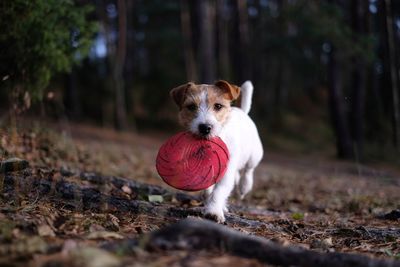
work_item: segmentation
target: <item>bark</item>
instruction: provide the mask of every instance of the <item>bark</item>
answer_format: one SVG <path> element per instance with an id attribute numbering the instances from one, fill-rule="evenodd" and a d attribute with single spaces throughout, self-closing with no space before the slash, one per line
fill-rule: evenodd
<path id="1" fill-rule="evenodd" d="M 237 6 L 239 22 L 239 36 L 241 51 L 240 55 L 241 59 L 241 80 L 247 80 L 252 78 L 251 76 L 252 70 L 251 72 L 250 56 L 252 53 L 250 46 L 249 25 L 248 21 L 247 0 L 237 0 Z"/>
<path id="2" fill-rule="evenodd" d="M 136 44 L 134 36 L 134 24 L 136 19 L 135 8 L 135 0 L 130 0 L 126 2 L 127 15 L 126 13 L 127 21 L 127 26 L 126 47 L 125 70 L 123 71 L 124 75 L 126 94 L 126 99 L 128 104 L 127 111 L 129 118 L 129 128 L 136 131 L 135 110 L 135 105 L 136 101 L 134 91 L 133 93 L 133 88 L 135 84 L 135 72 L 134 74 L 136 57 L 135 59 Z"/>
<path id="3" fill-rule="evenodd" d="M 111 176 L 104 176 L 87 172 L 77 173 L 61 171 L 59 176 L 52 170 L 40 170 L 37 175 L 32 173 L 23 160 L 19 160 L 19 164 L 13 163 L 0 173 L 0 194 L 7 199 L 29 199 L 33 201 L 48 200 L 73 210 L 88 210 L 106 212 L 116 211 L 131 214 L 141 214 L 161 216 L 174 220 L 184 218 L 188 216 L 202 216 L 202 207 L 183 208 L 175 204 L 170 205 L 173 198 L 183 206 L 193 201 L 201 201 L 199 196 L 176 192 L 172 192 L 160 186 L 147 184 L 124 178 Z M 269 229 L 275 232 L 280 232 L 284 231 L 281 227 L 255 219 L 245 218 L 235 214 L 246 212 L 263 215 L 276 213 L 277 217 L 281 213 L 256 209 L 242 206 L 230 205 L 230 210 L 235 211 L 226 215 L 226 225 L 244 227 L 248 230 Z M 366 239 L 384 240 L 388 237 L 400 237 L 400 229 L 387 229 L 359 226 L 354 229 L 349 228 L 327 230 L 336 235 L 357 236 Z M 146 197 L 150 195 L 160 195 L 165 199 L 162 204 L 146 201 Z M 132 192 L 129 197 L 123 194 L 122 187 L 128 186 Z M 9 163 L 3 162 L 4 167 Z"/>
<path id="4" fill-rule="evenodd" d="M 286 101 L 288 94 L 285 84 L 288 78 L 287 75 L 287 70 L 285 66 L 284 51 L 280 50 L 277 55 L 277 62 L 274 91 L 274 97 L 273 102 L 276 116 L 280 122 L 280 120 L 282 109 Z M 284 41 L 287 29 L 285 25 L 286 23 L 283 16 L 283 11 L 286 6 L 286 0 L 278 0 L 277 3 L 279 11 L 278 24 L 278 38 Z"/>
<path id="5" fill-rule="evenodd" d="M 189 2 L 185 0 L 181 0 L 181 26 L 183 38 L 184 50 L 184 55 L 186 71 L 187 81 L 198 81 L 197 74 L 197 69 L 192 40 L 191 17 L 189 6 Z"/>
<path id="6" fill-rule="evenodd" d="M 124 79 L 123 74 L 125 62 L 126 52 L 126 39 L 127 25 L 126 18 L 127 20 L 126 4 L 125 0 L 118 0 L 118 42 L 115 57 L 115 61 L 113 65 L 113 76 L 115 88 L 115 104 L 116 126 L 117 129 L 122 130 L 126 129 L 128 124 L 127 122 L 126 105 L 126 96 Z"/>
<path id="7" fill-rule="evenodd" d="M 227 4 L 226 0 L 217 0 L 217 10 L 218 14 L 217 18 L 218 22 L 218 50 L 219 68 L 219 72 L 222 78 L 227 80 L 231 80 L 231 74 L 229 50 L 229 26 L 227 18 Z"/>
<path id="8" fill-rule="evenodd" d="M 162 195 L 166 203 L 173 198 L 183 204 L 189 204 L 192 200 L 200 201 L 199 197 L 178 192 L 174 193 L 159 186 L 150 185 L 118 177 L 98 175 L 94 173 L 88 173 L 84 172 L 79 174 L 71 173 L 65 173 L 63 179 L 54 179 L 54 172 L 49 172 L 45 178 L 34 175 L 27 169 L 23 174 L 7 173 L 0 175 L 0 187 L 2 195 L 19 203 L 22 196 L 36 201 L 40 199 L 51 198 L 51 201 L 72 210 L 88 210 L 100 212 L 112 212 L 117 211 L 132 214 L 144 214 L 154 216 L 161 216 L 167 219 L 172 220 L 180 219 L 189 216 L 202 216 L 202 208 L 198 207 L 190 208 L 183 208 L 165 203 L 163 205 L 143 200 L 150 195 Z M 235 214 L 228 214 L 226 217 L 228 225 L 237 225 L 254 229 L 261 227 L 277 230 L 276 228 L 267 223 L 256 220 L 247 219 Z M 121 189 L 124 185 L 129 187 L 133 191 L 129 198 L 123 197 L 123 192 Z M 87 185 L 81 185 L 76 182 L 71 181 L 66 176 L 72 176 L 76 179 L 85 181 Z"/>
<path id="9" fill-rule="evenodd" d="M 199 50 L 200 56 L 199 60 L 201 63 L 200 78 L 200 82 L 205 83 L 213 83 L 216 78 L 216 72 L 215 67 L 216 63 L 215 58 L 215 31 L 214 27 L 215 23 L 215 11 L 214 6 L 210 0 L 204 0 L 200 1 L 197 1 L 198 7 L 199 16 L 198 17 L 199 21 L 200 35 L 199 39 L 200 43 Z"/>
<path id="10" fill-rule="evenodd" d="M 388 52 L 388 57 L 390 72 L 390 77 L 392 94 L 393 104 L 393 137 L 394 143 L 397 149 L 400 150 L 400 114 L 399 91 L 398 80 L 396 66 L 395 62 L 396 58 L 395 51 L 395 45 L 393 27 L 393 22 L 391 6 L 391 0 L 384 0 L 385 9 L 386 17 L 386 21 Z"/>
<path id="11" fill-rule="evenodd" d="M 117 124 L 116 120 L 118 116 L 116 113 L 117 109 L 116 105 L 117 99 L 117 91 L 121 89 L 120 84 L 116 84 L 117 79 L 116 78 L 118 69 L 116 69 L 116 63 L 117 45 L 111 36 L 115 30 L 112 25 L 113 24 L 108 17 L 106 10 L 107 2 L 103 0 L 99 0 L 99 8 L 97 9 L 98 15 L 101 19 L 102 25 L 104 28 L 104 33 L 106 41 L 107 51 L 107 62 L 109 65 L 111 70 L 108 78 L 108 82 L 110 83 L 113 96 L 110 92 L 110 97 L 106 98 L 102 104 L 102 119 L 105 126 L 115 127 Z"/>
<path id="12" fill-rule="evenodd" d="M 366 80 L 366 65 L 364 60 L 357 56 L 353 61 L 352 86 L 352 98 L 351 115 L 352 135 L 354 146 L 355 157 L 358 159 L 362 159 L 363 154 L 364 132 L 364 122 L 365 102 Z M 363 35 L 366 34 L 366 15 L 368 6 L 366 2 L 361 0 L 352 0 L 351 6 L 352 12 L 352 27 L 354 32 L 359 35 Z"/>
<path id="13" fill-rule="evenodd" d="M 392 210 L 392 211 L 386 214 L 385 214 L 377 217 L 379 218 L 388 220 L 392 220 L 395 221 L 400 220 L 400 209 L 395 209 L 397 210 Z"/>
<path id="14" fill-rule="evenodd" d="M 205 220 L 193 219 L 186 219 L 174 224 L 166 227 L 155 232 L 151 233 L 149 237 L 144 238 L 146 248 L 151 251 L 155 250 L 196 249 L 219 250 L 236 256 L 256 259 L 263 263 L 285 266 L 306 266 L 311 267 L 315 266 L 336 267 L 362 267 L 366 266 L 373 267 L 381 267 L 385 266 L 400 267 L 400 261 L 375 259 L 364 256 L 344 253 L 324 253 L 308 250 L 294 246 L 281 246 L 266 239 L 245 234 Z"/>
<path id="15" fill-rule="evenodd" d="M 331 118 L 336 138 L 337 154 L 339 158 L 343 158 L 348 159 L 353 157 L 353 154 L 351 138 L 348 123 L 346 116 L 346 112 L 343 94 L 342 91 L 342 79 L 338 62 L 337 53 L 333 46 L 329 57 L 328 74 L 329 103 Z"/>
<path id="16" fill-rule="evenodd" d="M 70 73 L 67 77 L 67 85 L 65 93 L 65 101 L 64 103 L 66 107 L 69 116 L 72 118 L 76 119 L 80 117 L 82 113 L 82 109 L 77 86 L 77 80 L 76 69 L 72 68 Z"/>

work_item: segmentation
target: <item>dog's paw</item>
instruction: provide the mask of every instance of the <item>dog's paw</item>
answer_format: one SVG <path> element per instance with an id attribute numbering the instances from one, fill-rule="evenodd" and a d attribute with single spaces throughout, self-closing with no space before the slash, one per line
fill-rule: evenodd
<path id="1" fill-rule="evenodd" d="M 209 213 L 205 213 L 204 218 L 206 218 L 206 219 L 214 221 L 218 223 L 223 224 L 225 222 L 225 218 L 224 215 L 218 215 Z"/>
<path id="2" fill-rule="evenodd" d="M 223 223 L 225 222 L 225 218 L 223 209 L 212 209 L 208 207 L 205 211 L 205 218 L 208 219 L 215 221 L 219 223 Z"/>

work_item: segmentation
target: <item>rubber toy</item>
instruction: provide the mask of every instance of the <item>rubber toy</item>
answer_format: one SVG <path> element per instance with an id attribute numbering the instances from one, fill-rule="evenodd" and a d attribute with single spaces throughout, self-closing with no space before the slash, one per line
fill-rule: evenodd
<path id="1" fill-rule="evenodd" d="M 189 132 L 180 132 L 167 140 L 160 148 L 156 160 L 156 169 L 163 180 L 169 185 L 177 189 L 188 191 L 197 191 L 206 189 L 211 186 L 220 181 L 225 173 L 229 159 L 229 152 L 225 143 L 218 137 L 208 139 L 200 138 Z"/>

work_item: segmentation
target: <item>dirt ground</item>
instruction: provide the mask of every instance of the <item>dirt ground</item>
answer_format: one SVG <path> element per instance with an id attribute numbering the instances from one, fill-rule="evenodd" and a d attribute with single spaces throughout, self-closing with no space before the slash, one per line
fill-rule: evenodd
<path id="1" fill-rule="evenodd" d="M 254 189 L 244 201 L 240 201 L 233 196 L 230 200 L 230 213 L 226 225 L 241 232 L 266 238 L 284 246 L 295 245 L 322 252 L 347 252 L 388 259 L 400 259 L 400 220 L 396 210 L 400 209 L 400 171 L 395 167 L 382 164 L 370 166 L 307 155 L 290 156 L 268 151 L 266 147 L 266 156 L 256 172 Z M 187 251 L 183 250 L 165 251 L 149 251 L 138 246 L 127 251 L 122 249 L 109 249 L 109 244 L 116 244 L 122 240 L 133 240 L 180 219 L 163 214 L 125 212 L 121 210 L 75 208 L 56 200 L 57 196 L 46 197 L 14 188 L 6 191 L 7 185 L 1 184 L 3 193 L 0 199 L 0 266 L 212 266 L 266 266 L 255 260 L 238 257 L 219 251 Z M 194 193 L 185 198 L 162 182 L 155 169 L 155 158 L 158 148 L 169 135 L 157 133 L 119 133 L 109 129 L 74 124 L 52 125 L 35 124 L 29 127 L 0 127 L 0 160 L 18 157 L 29 161 L 30 168 L 8 176 L 3 174 L 3 180 L 32 176 L 36 179 L 52 179 L 85 187 L 95 186 L 98 190 L 106 194 L 129 200 L 138 199 L 152 203 L 157 202 L 157 207 L 178 207 L 184 209 L 200 209 L 202 202 Z M 133 192 L 129 186 L 122 184 L 118 186 L 106 184 L 96 185 L 93 181 L 82 178 L 81 172 L 99 174 L 109 177 L 113 176 L 163 187 L 173 195 L 169 198 L 157 193 L 144 194 Z"/>

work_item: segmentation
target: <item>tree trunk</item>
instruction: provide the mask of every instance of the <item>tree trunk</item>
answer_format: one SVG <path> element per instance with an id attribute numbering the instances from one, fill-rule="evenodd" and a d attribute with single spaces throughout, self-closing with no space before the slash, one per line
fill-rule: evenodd
<path id="1" fill-rule="evenodd" d="M 192 41 L 191 18 L 188 0 L 181 0 L 181 26 L 184 43 L 184 55 L 186 71 L 187 79 L 189 81 L 198 81 L 197 74 L 197 69 Z"/>
<path id="2" fill-rule="evenodd" d="M 201 66 L 200 77 L 202 83 L 213 83 L 216 78 L 216 74 L 215 65 L 216 62 L 215 57 L 215 33 L 214 29 L 215 21 L 215 10 L 214 6 L 210 0 L 202 0 L 197 2 L 198 6 L 200 25 L 200 39 L 200 45 L 199 49 Z"/>
<path id="3" fill-rule="evenodd" d="M 67 77 L 67 85 L 65 95 L 64 105 L 66 106 L 67 112 L 67 113 L 71 118 L 76 119 L 80 118 L 81 114 L 82 114 L 81 103 L 79 98 L 79 94 L 77 86 L 77 77 L 75 68 L 72 68 L 70 73 Z"/>
<path id="4" fill-rule="evenodd" d="M 363 154 L 364 128 L 365 93 L 366 85 L 366 70 L 365 61 L 357 56 L 353 61 L 352 84 L 352 99 L 351 114 L 352 136 L 354 144 L 354 149 L 356 159 L 361 159 Z M 366 34 L 366 13 L 368 12 L 366 2 L 362 0 L 351 0 L 352 27 L 354 32 L 359 35 Z"/>
<path id="5" fill-rule="evenodd" d="M 115 85 L 115 104 L 116 126 L 117 129 L 122 130 L 126 129 L 128 124 L 127 122 L 126 107 L 125 85 L 123 75 L 124 66 L 125 62 L 126 50 L 126 37 L 127 25 L 126 20 L 127 16 L 126 11 L 126 4 L 125 0 L 118 0 L 118 42 L 115 56 L 115 60 L 113 68 L 113 77 Z"/>
<path id="6" fill-rule="evenodd" d="M 397 150 L 400 150 L 400 113 L 399 92 L 397 72 L 396 68 L 395 59 L 396 61 L 395 54 L 393 24 L 392 12 L 391 7 L 391 0 L 384 0 L 385 9 L 386 17 L 387 39 L 388 49 L 389 47 L 388 54 L 388 59 L 390 66 L 390 77 L 392 94 L 393 104 L 393 140 Z"/>
<path id="7" fill-rule="evenodd" d="M 222 79 L 231 80 L 231 74 L 229 50 L 229 25 L 227 19 L 227 0 L 217 0 L 218 18 L 218 47 L 219 69 L 219 73 Z"/>
<path id="8" fill-rule="evenodd" d="M 342 92 L 342 79 L 338 62 L 337 54 L 333 46 L 330 55 L 328 68 L 329 98 L 330 110 L 332 122 L 336 138 L 337 150 L 337 154 L 339 158 L 343 158 L 348 159 L 353 157 L 352 143 L 348 127 L 348 122 L 346 117 L 346 113 L 343 95 Z"/>
<path id="9" fill-rule="evenodd" d="M 136 19 L 135 8 L 135 0 L 130 0 L 126 2 L 126 8 L 127 12 L 126 17 L 127 17 L 126 38 L 126 50 L 125 67 L 123 72 L 124 74 L 125 86 L 127 103 L 129 103 L 127 110 L 128 116 L 130 117 L 129 122 L 129 129 L 136 130 L 135 115 L 135 95 L 134 91 L 135 77 L 134 69 L 135 71 L 135 62 L 136 44 L 134 36 L 135 31 L 134 24 Z"/>
<path id="10" fill-rule="evenodd" d="M 285 99 L 288 93 L 286 92 L 284 83 L 286 79 L 286 71 L 284 59 L 284 51 L 278 49 L 277 59 L 277 63 L 275 79 L 274 94 L 273 102 L 275 116 L 279 123 L 281 120 L 282 111 L 282 107 L 285 101 Z M 285 20 L 284 19 L 282 13 L 286 5 L 285 0 L 278 0 L 277 2 L 279 15 L 278 20 L 278 38 L 283 40 L 286 34 Z"/>
<path id="11" fill-rule="evenodd" d="M 241 51 L 240 55 L 241 59 L 241 77 L 240 77 L 242 81 L 246 80 L 251 79 L 251 70 L 250 57 L 251 53 L 250 45 L 249 26 L 248 19 L 247 0 L 237 0 L 237 4 L 239 23 L 239 36 Z"/>

